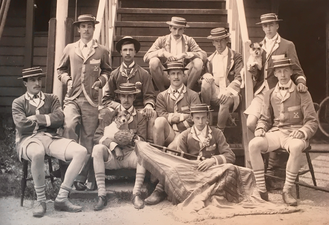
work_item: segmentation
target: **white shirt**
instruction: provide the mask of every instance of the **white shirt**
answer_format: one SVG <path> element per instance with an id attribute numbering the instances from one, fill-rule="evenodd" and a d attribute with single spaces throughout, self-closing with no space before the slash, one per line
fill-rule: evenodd
<path id="1" fill-rule="evenodd" d="M 27 92 L 28 95 L 33 102 L 35 102 L 36 106 L 38 106 L 39 105 L 41 100 L 40 97 L 40 93 L 36 94 L 37 95 L 33 95 Z M 34 98 L 34 96 L 38 97 L 36 98 Z"/>
<path id="2" fill-rule="evenodd" d="M 199 138 L 201 144 L 202 143 L 204 142 L 206 138 L 207 127 L 206 125 L 202 131 L 201 129 L 201 131 L 196 128 L 196 126 L 194 126 L 194 129 L 197 137 Z"/>
<path id="3" fill-rule="evenodd" d="M 176 39 L 171 35 L 171 36 L 170 40 L 171 38 L 170 48 L 171 46 L 170 53 L 175 56 L 176 56 L 182 53 L 183 53 L 183 48 L 182 39 L 182 35 L 178 40 L 174 40 Z"/>
<path id="4" fill-rule="evenodd" d="M 278 83 L 279 88 L 282 87 L 287 89 L 279 89 L 279 91 L 282 97 L 284 98 L 288 91 L 291 85 L 291 81 L 292 83 L 291 79 L 287 84 L 283 85 L 283 84 Z"/>
<path id="5" fill-rule="evenodd" d="M 271 52 L 271 51 L 273 48 L 273 46 L 278 37 L 278 32 L 273 38 L 269 39 L 270 38 L 265 37 L 264 47 L 266 51 L 266 57 L 268 57 L 268 56 Z"/>
<path id="6" fill-rule="evenodd" d="M 224 51 L 222 53 L 218 53 L 218 51 L 216 51 L 216 53 L 213 59 L 213 72 L 215 83 L 220 89 L 220 91 L 222 91 L 226 89 L 226 78 L 227 62 L 228 52 L 228 48 L 226 47 Z"/>
<path id="7" fill-rule="evenodd" d="M 86 59 L 88 55 L 90 52 L 91 47 L 93 42 L 92 40 L 90 41 L 86 44 L 84 44 L 80 39 L 79 47 L 81 51 L 84 58 Z"/>

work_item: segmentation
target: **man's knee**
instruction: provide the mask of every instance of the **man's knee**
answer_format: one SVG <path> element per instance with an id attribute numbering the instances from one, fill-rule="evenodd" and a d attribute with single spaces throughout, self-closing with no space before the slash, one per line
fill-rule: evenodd
<path id="1" fill-rule="evenodd" d="M 31 160 L 32 161 L 36 161 L 40 160 L 43 161 L 45 155 L 44 146 L 41 145 L 36 143 L 30 143 L 27 147 L 26 151 L 27 155 Z"/>
<path id="2" fill-rule="evenodd" d="M 197 58 L 196 58 L 192 60 L 193 67 L 199 71 L 201 71 L 203 68 L 203 61 L 201 59 Z"/>
<path id="3" fill-rule="evenodd" d="M 167 118 L 161 117 L 157 117 L 155 120 L 154 124 L 154 128 L 155 130 L 164 129 L 164 128 L 168 123 L 169 122 L 165 119 Z"/>
<path id="4" fill-rule="evenodd" d="M 73 156 L 74 157 L 78 157 L 85 158 L 87 154 L 87 149 L 81 145 L 74 142 L 71 142 L 69 146 L 68 147 L 67 151 L 71 151 Z"/>
<path id="5" fill-rule="evenodd" d="M 303 150 L 304 150 L 305 146 L 305 144 L 302 140 L 298 139 L 293 139 L 289 145 L 289 151 L 291 156 L 297 156 L 301 155 Z"/>
<path id="6" fill-rule="evenodd" d="M 263 146 L 264 146 L 264 138 L 262 137 L 256 137 L 252 139 L 249 143 L 249 147 L 248 149 L 250 154 L 261 154 L 262 151 L 265 150 Z"/>
<path id="7" fill-rule="evenodd" d="M 162 65 L 160 59 L 156 57 L 151 59 L 150 58 L 149 65 L 150 70 L 155 70 Z"/>
<path id="8" fill-rule="evenodd" d="M 107 149 L 105 145 L 101 144 L 98 144 L 93 147 L 92 156 L 94 158 L 103 158 L 104 152 L 105 151 L 107 151 Z"/>

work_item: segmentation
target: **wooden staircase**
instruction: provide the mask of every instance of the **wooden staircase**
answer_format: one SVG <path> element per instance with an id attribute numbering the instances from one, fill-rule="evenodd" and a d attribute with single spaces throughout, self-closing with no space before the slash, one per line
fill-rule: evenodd
<path id="1" fill-rule="evenodd" d="M 169 34 L 170 32 L 166 21 L 170 21 L 172 16 L 177 16 L 184 17 L 187 21 L 190 27 L 185 30 L 185 34 L 194 38 L 201 48 L 209 55 L 215 50 L 211 42 L 205 38 L 209 35 L 211 29 L 217 27 L 228 27 L 227 18 L 227 13 L 225 7 L 225 0 L 211 0 L 209 1 L 199 0 L 129 0 L 120 0 L 117 11 L 117 20 L 115 24 L 115 33 L 116 35 L 114 39 L 115 43 L 124 36 L 132 36 L 141 42 L 141 48 L 136 57 L 136 62 L 140 65 L 147 69 L 148 65 L 143 62 L 143 57 L 157 37 Z M 118 52 L 112 51 L 113 67 L 114 68 L 118 67 L 121 62 L 121 56 Z"/>

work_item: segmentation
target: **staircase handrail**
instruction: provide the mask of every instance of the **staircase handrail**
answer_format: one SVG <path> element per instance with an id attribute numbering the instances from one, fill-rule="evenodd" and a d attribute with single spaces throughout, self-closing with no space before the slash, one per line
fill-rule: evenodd
<path id="1" fill-rule="evenodd" d="M 97 22 L 98 20 L 100 25 L 96 26 L 94 34 L 94 39 L 98 40 L 99 43 L 107 47 L 111 53 L 113 46 L 115 31 L 114 27 L 115 27 L 116 18 L 117 12 L 117 6 L 118 0 L 100 0 L 99 3 L 96 18 Z"/>
<path id="2" fill-rule="evenodd" d="M 244 98 L 243 99 L 244 103 L 242 109 L 243 110 L 249 106 L 253 97 L 253 84 L 251 76 L 247 69 L 247 63 L 249 55 L 250 43 L 246 19 L 244 4 L 243 0 L 226 0 L 226 7 L 228 14 L 228 19 L 229 27 L 231 35 L 231 45 L 232 49 L 242 54 L 244 65 L 244 67 L 241 72 L 242 80 L 242 88 Z M 241 119 L 243 134 L 243 141 L 245 156 L 245 166 L 251 168 L 249 157 L 248 144 L 253 135 L 250 130 L 246 126 L 246 119 L 244 115 L 241 115 Z M 243 114 L 243 112 L 240 113 Z"/>
<path id="3" fill-rule="evenodd" d="M 10 0 L 3 0 L 1 1 L 0 2 L 0 39 L 1 39 L 5 24 L 10 4 Z"/>

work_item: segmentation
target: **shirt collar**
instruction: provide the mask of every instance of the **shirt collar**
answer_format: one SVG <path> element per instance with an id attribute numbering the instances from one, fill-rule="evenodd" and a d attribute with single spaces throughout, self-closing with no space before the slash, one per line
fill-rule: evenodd
<path id="1" fill-rule="evenodd" d="M 207 125 L 202 129 L 204 130 L 199 131 L 201 130 L 198 130 L 196 126 L 194 126 L 196 133 L 198 136 L 203 135 L 205 137 L 206 136 L 207 126 Z"/>
<path id="2" fill-rule="evenodd" d="M 183 83 L 181 87 L 177 89 L 178 92 L 181 93 L 184 87 L 184 85 Z M 170 87 L 170 91 L 172 94 L 174 89 L 175 91 L 176 89 L 171 86 Z"/>
<path id="3" fill-rule="evenodd" d="M 278 37 L 278 33 L 276 33 L 276 35 L 271 39 L 270 39 L 265 36 L 265 42 L 267 43 L 271 43 L 275 41 Z"/>
<path id="4" fill-rule="evenodd" d="M 92 44 L 93 44 L 93 40 L 91 40 L 86 44 L 87 46 L 87 48 L 91 48 Z M 80 40 L 79 47 L 80 49 L 84 49 L 83 48 L 85 44 L 81 41 L 83 40 Z"/>
<path id="5" fill-rule="evenodd" d="M 129 112 L 130 114 L 134 116 L 136 114 L 135 111 L 134 105 L 133 107 L 132 105 L 129 109 L 125 109 L 121 104 L 120 107 L 120 111 L 124 111 L 125 110 Z"/>
<path id="6" fill-rule="evenodd" d="M 128 65 L 124 62 L 122 62 L 122 63 L 125 69 L 126 68 L 133 68 L 135 64 L 135 61 L 134 61 L 129 65 Z"/>
<path id="7" fill-rule="evenodd" d="M 26 92 L 28 96 L 30 99 L 34 99 L 34 95 L 28 92 Z M 40 92 L 36 94 L 38 97 L 39 99 L 41 94 Z"/>
<path id="8" fill-rule="evenodd" d="M 283 85 L 278 82 L 278 86 L 281 87 L 285 87 L 290 88 L 292 80 L 289 80 L 289 82 L 287 84 Z"/>
<path id="9" fill-rule="evenodd" d="M 228 54 L 228 47 L 226 47 L 224 51 L 221 53 L 219 53 L 216 49 L 216 53 L 219 55 L 223 56 L 227 56 Z"/>
<path id="10" fill-rule="evenodd" d="M 176 40 L 172 34 L 171 35 L 171 41 L 178 42 L 182 40 L 182 35 L 180 38 Z"/>

